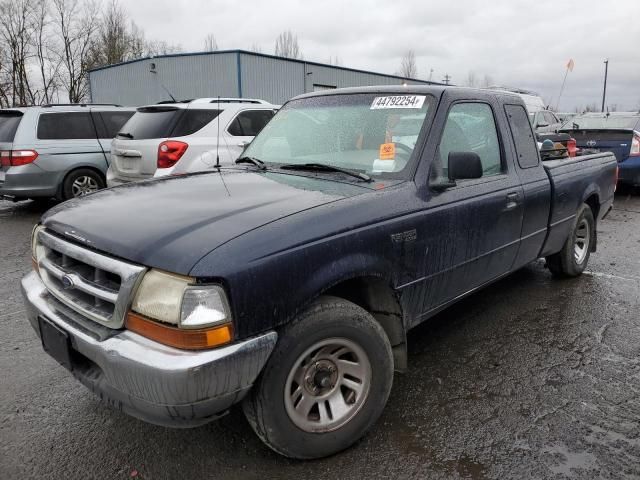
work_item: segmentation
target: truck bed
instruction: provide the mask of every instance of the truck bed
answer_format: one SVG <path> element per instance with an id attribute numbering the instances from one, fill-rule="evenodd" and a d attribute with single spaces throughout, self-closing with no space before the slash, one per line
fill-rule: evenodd
<path id="1" fill-rule="evenodd" d="M 551 197 L 549 219 L 549 228 L 546 241 L 540 256 L 550 255 L 559 251 L 568 237 L 574 219 L 581 204 L 586 202 L 590 204 L 595 211 L 596 220 L 601 218 L 610 210 L 613 200 L 615 189 L 617 165 L 616 157 L 609 152 L 547 161 L 542 162 L 549 179 L 551 187 Z"/>

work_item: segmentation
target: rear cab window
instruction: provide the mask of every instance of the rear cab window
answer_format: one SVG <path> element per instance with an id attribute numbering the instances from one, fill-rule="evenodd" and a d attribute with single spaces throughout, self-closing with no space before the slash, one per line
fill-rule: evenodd
<path id="1" fill-rule="evenodd" d="M 4 111 L 0 111 L 0 142 L 5 143 L 13 143 L 17 129 L 23 117 L 23 113 L 16 110 L 8 110 Z"/>
<path id="2" fill-rule="evenodd" d="M 118 137 L 136 140 L 175 137 L 190 135 L 203 128 L 220 114 L 220 110 L 212 109 L 186 109 L 167 106 L 140 107 L 126 124 L 126 128 L 118 132 Z"/>
<path id="3" fill-rule="evenodd" d="M 93 121 L 89 112 L 72 112 L 44 113 L 39 116 L 37 130 L 37 138 L 41 140 L 63 140 L 86 139 L 96 139 L 97 137 Z"/>

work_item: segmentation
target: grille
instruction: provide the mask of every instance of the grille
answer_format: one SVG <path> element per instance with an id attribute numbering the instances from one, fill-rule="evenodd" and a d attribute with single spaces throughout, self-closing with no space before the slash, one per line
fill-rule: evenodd
<path id="1" fill-rule="evenodd" d="M 48 291 L 62 302 L 85 317 L 111 328 L 121 328 L 132 297 L 133 291 L 146 268 L 115 259 L 66 241 L 43 230 L 39 230 L 36 235 L 36 254 L 40 275 Z"/>

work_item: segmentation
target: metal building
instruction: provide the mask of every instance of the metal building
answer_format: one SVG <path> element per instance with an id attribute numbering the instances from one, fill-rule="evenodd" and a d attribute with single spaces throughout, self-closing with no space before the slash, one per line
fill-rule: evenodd
<path id="1" fill-rule="evenodd" d="M 374 85 L 429 84 L 434 82 L 412 79 L 308 61 L 291 59 L 241 50 L 223 51 L 165 55 L 140 59 L 94 69 L 89 72 L 91 101 L 95 103 L 114 103 L 122 105 L 142 105 L 170 99 L 169 93 L 177 99 L 188 99 L 202 97 L 236 97 L 259 98 L 279 105 L 294 96 L 307 92 L 344 87 Z"/>

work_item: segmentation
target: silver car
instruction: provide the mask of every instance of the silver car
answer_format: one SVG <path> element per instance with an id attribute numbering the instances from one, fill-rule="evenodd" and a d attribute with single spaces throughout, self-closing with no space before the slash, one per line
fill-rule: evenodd
<path id="1" fill-rule="evenodd" d="M 51 105 L 4 109 L 0 110 L 0 197 L 16 200 L 31 198 L 48 198 L 55 197 L 61 200 L 78 197 L 105 187 L 105 175 L 108 168 L 111 140 L 124 124 L 134 113 L 136 109 L 104 105 L 81 104 L 77 105 Z"/>

